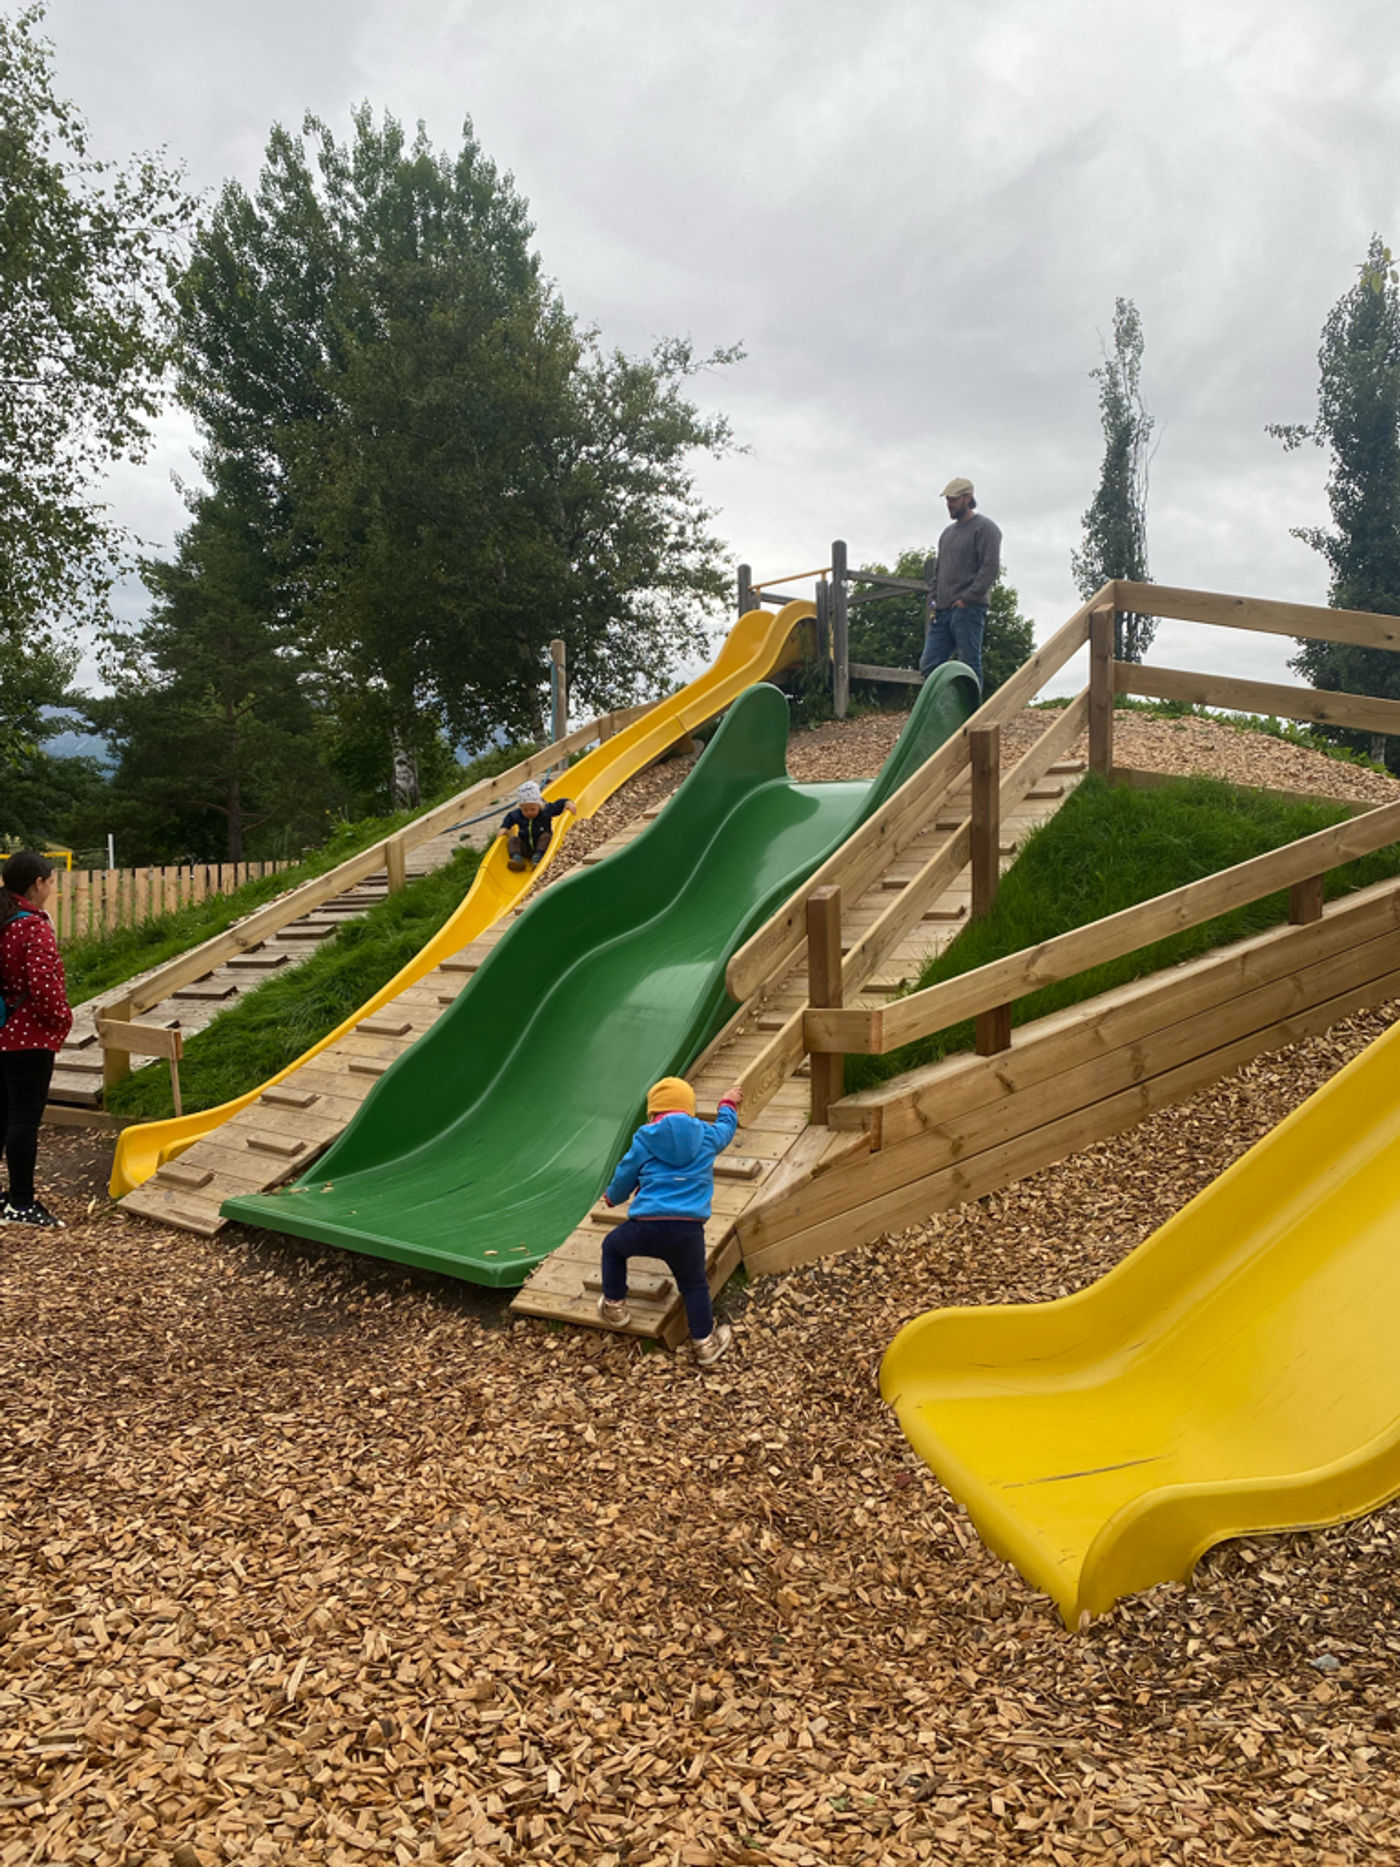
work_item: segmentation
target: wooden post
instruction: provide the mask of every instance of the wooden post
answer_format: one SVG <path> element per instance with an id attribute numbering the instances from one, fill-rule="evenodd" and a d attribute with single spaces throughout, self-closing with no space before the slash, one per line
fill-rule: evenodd
<path id="1" fill-rule="evenodd" d="M 996 902 L 1000 877 L 1000 726 L 994 724 L 969 729 L 971 760 L 971 920 L 985 918 Z M 978 1014 L 975 1020 L 975 1047 L 978 1055 L 988 1056 L 1010 1047 L 1011 1007 L 1006 1003 Z"/>
<path id="2" fill-rule="evenodd" d="M 406 885 L 406 850 L 402 837 L 395 837 L 385 843 L 385 862 L 388 884 L 388 892 L 392 894 L 399 891 Z"/>
<path id="3" fill-rule="evenodd" d="M 830 617 L 832 641 L 833 711 L 838 720 L 844 718 L 848 709 L 850 683 L 849 664 L 847 581 L 847 546 L 845 541 L 837 540 L 831 546 L 831 582 Z"/>
<path id="4" fill-rule="evenodd" d="M 738 566 L 737 579 L 737 594 L 738 616 L 741 618 L 755 607 L 752 589 L 752 575 L 751 566 L 745 563 Z"/>
<path id="5" fill-rule="evenodd" d="M 808 998 L 810 1006 L 822 1008 L 841 1007 L 843 1000 L 841 933 L 841 888 L 826 885 L 813 891 L 807 901 L 808 973 Z M 844 1055 L 813 1052 L 810 1057 L 811 1091 L 811 1120 L 825 1126 L 829 1105 L 844 1095 Z"/>
<path id="6" fill-rule="evenodd" d="M 1325 902 L 1325 876 L 1317 875 L 1291 885 L 1289 892 L 1289 922 L 1296 925 L 1310 924 L 1323 918 Z"/>
<path id="7" fill-rule="evenodd" d="M 995 904 L 999 886 L 1000 864 L 1000 726 L 995 724 L 969 728 L 971 762 L 971 919 L 984 919 Z"/>
<path id="8" fill-rule="evenodd" d="M 102 1051 L 104 1092 L 109 1091 L 131 1074 L 130 1054 L 127 1050 L 110 1047 L 102 1031 L 104 1021 L 130 1022 L 135 1015 L 132 1001 L 127 997 L 100 1008 L 96 1020 Z"/>
<path id="9" fill-rule="evenodd" d="M 556 638 L 550 642 L 552 711 L 551 716 L 551 741 L 556 742 L 566 736 L 568 708 L 567 698 L 566 649 L 565 641 Z"/>
<path id="10" fill-rule="evenodd" d="M 1114 610 L 1099 609 L 1092 612 L 1090 620 L 1090 665 L 1089 768 L 1110 780 L 1113 768 L 1114 648 Z"/>
<path id="11" fill-rule="evenodd" d="M 822 578 L 817 584 L 815 596 L 816 606 L 816 644 L 818 665 L 824 665 L 830 653 L 831 630 L 830 585 L 826 578 Z"/>

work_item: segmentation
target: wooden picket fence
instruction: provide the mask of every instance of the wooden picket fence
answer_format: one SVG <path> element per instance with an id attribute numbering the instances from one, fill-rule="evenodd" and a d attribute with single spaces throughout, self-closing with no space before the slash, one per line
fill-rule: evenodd
<path id="1" fill-rule="evenodd" d="M 161 916 L 214 895 L 228 893 L 249 881 L 286 870 L 291 864 L 280 861 L 206 864 L 134 869 L 54 870 L 58 887 L 48 909 L 60 941 L 100 934 Z"/>

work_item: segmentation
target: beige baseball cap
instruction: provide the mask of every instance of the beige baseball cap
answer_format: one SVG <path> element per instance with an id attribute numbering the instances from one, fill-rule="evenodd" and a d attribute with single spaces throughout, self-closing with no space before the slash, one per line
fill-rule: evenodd
<path id="1" fill-rule="evenodd" d="M 974 485 L 970 480 L 964 477 L 956 477 L 947 484 L 939 497 L 948 498 L 974 494 Z"/>

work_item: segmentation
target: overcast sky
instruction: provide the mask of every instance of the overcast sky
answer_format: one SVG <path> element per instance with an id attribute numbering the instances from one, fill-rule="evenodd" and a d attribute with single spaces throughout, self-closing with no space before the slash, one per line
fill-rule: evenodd
<path id="1" fill-rule="evenodd" d="M 825 563 L 831 538 L 845 537 L 856 565 L 932 542 L 946 520 L 937 492 L 954 473 L 975 479 L 981 508 L 1003 527 L 1005 564 L 1041 640 L 1077 606 L 1069 565 L 1103 454 L 1093 369 L 1118 295 L 1135 299 L 1145 328 L 1144 398 L 1158 425 L 1149 504 L 1150 567 L 1160 582 L 1314 602 L 1326 601 L 1325 567 L 1288 529 L 1326 521 L 1323 453 L 1285 454 L 1264 424 L 1312 418 L 1325 314 L 1353 281 L 1373 230 L 1400 247 L 1400 9 L 1390 0 L 878 0 L 694 0 L 685 8 L 625 0 L 50 0 L 59 89 L 85 111 L 102 154 L 166 146 L 199 191 L 256 179 L 270 126 L 317 112 L 345 136 L 351 105 L 366 98 L 453 148 L 468 114 L 485 149 L 529 199 L 543 261 L 573 312 L 627 350 L 686 333 L 703 349 L 741 341 L 748 360 L 702 383 L 701 398 L 727 411 L 748 451 L 702 469 L 721 533 L 760 579 Z M 172 416 L 148 464 L 113 487 L 119 515 L 162 546 L 183 518 L 170 472 L 190 472 L 191 431 Z M 1164 624 L 1153 660 L 1289 680 L 1280 639 Z"/>

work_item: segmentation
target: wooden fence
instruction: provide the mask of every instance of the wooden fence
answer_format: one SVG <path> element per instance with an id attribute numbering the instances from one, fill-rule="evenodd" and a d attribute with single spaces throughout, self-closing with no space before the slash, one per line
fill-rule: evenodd
<path id="1" fill-rule="evenodd" d="M 55 870 L 57 888 L 47 911 L 62 942 L 136 925 L 215 895 L 230 893 L 244 883 L 286 870 L 291 865 L 282 861 L 186 865 L 135 869 Z"/>

